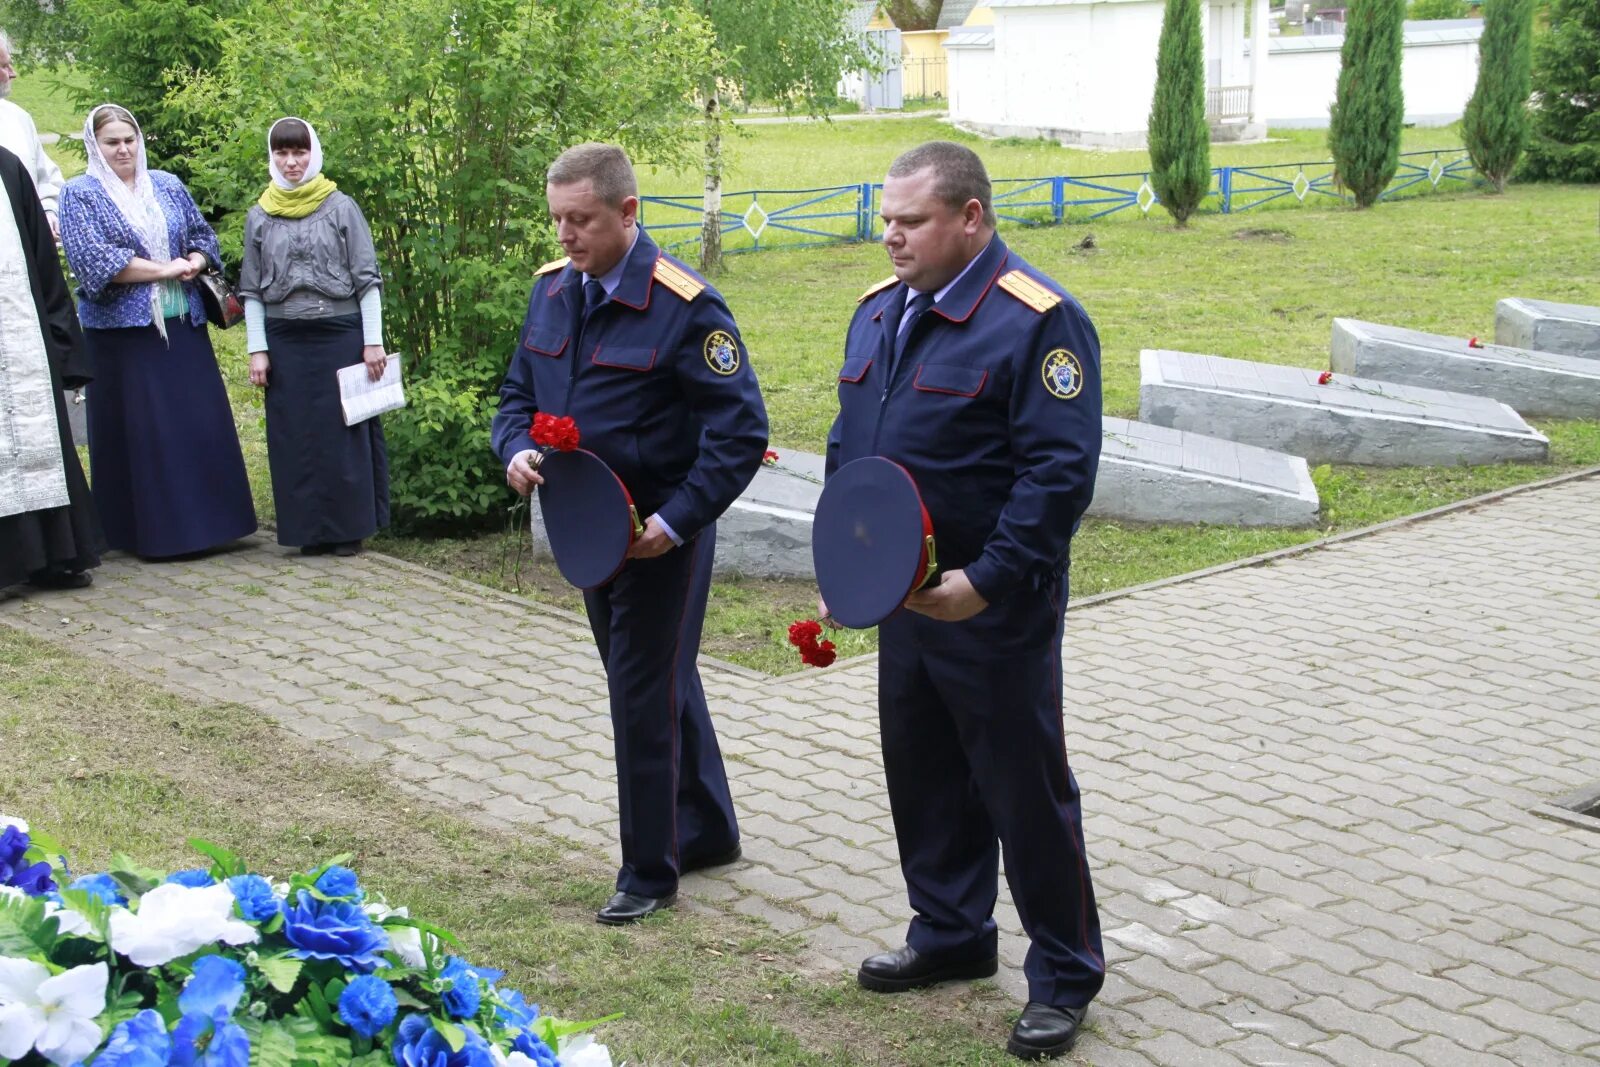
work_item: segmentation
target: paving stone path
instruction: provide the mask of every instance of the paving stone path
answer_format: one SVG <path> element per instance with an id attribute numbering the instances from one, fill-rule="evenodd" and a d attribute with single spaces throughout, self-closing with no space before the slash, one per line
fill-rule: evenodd
<path id="1" fill-rule="evenodd" d="M 1112 970 L 1080 1055 L 1090 1064 L 1580 1065 L 1600 1060 L 1600 834 L 1531 815 L 1533 807 L 1600 780 L 1600 478 L 1590 475 L 1295 554 L 1085 604 L 1068 614 L 1067 713 Z M 231 553 L 166 566 L 110 559 L 92 590 L 0 602 L 0 622 L 109 658 L 181 692 L 244 703 L 477 817 L 545 827 L 597 851 L 613 848 L 611 741 L 600 669 L 582 620 L 381 557 L 304 559 L 258 539 Z M 901 939 L 906 908 L 878 759 L 871 658 L 780 680 L 709 663 L 705 674 L 746 836 L 746 860 L 732 869 L 686 879 L 685 892 L 805 933 L 814 949 L 844 965 Z M 1005 906 L 1002 985 L 1020 994 L 1021 931 Z"/>

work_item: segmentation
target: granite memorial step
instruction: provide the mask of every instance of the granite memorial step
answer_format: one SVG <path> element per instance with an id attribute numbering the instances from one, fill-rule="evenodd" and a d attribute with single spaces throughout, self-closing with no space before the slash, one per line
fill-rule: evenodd
<path id="1" fill-rule="evenodd" d="M 1304 458 L 1215 437 L 1131 420 L 1107 417 L 1094 501 L 1088 514 L 1104 518 L 1155 523 L 1197 523 L 1259 527 L 1312 525 L 1318 517 L 1319 498 Z"/>
<path id="2" fill-rule="evenodd" d="M 1499 344 L 1590 359 L 1600 359 L 1600 307 L 1518 298 L 1507 298 L 1496 302 L 1496 340 Z"/>
<path id="3" fill-rule="evenodd" d="M 1333 324 L 1330 366 L 1335 373 L 1490 397 L 1508 404 L 1521 415 L 1578 418 L 1600 418 L 1600 360 L 1495 344 L 1471 347 L 1470 340 L 1338 317 Z"/>
<path id="4" fill-rule="evenodd" d="M 1546 459 L 1550 442 L 1506 404 L 1488 398 L 1339 375 L 1319 385 L 1320 371 L 1165 350 L 1146 350 L 1141 353 L 1140 413 L 1142 421 L 1224 438 L 1304 457 L 1312 464 L 1334 462 L 1389 466 L 1457 465 Z"/>

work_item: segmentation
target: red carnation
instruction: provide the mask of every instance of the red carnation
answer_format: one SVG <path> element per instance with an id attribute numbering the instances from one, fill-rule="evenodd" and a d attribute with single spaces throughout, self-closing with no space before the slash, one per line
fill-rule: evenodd
<path id="1" fill-rule="evenodd" d="M 829 666 L 835 661 L 836 657 L 835 645 L 832 641 L 824 640 L 813 650 L 808 658 L 803 654 L 803 659 L 811 665 L 821 668 Z"/>
<path id="2" fill-rule="evenodd" d="M 764 466 L 772 466 L 776 464 L 780 457 L 776 451 L 768 449 L 766 450 L 762 461 Z"/>
<path id="3" fill-rule="evenodd" d="M 798 620 L 790 625 L 788 632 L 789 642 L 797 647 L 804 648 L 808 643 L 815 642 L 822 632 L 820 624 L 813 620 Z"/>
<path id="4" fill-rule="evenodd" d="M 535 414 L 529 435 L 536 444 L 559 451 L 571 451 L 577 448 L 581 436 L 573 420 L 570 416 L 556 417 L 544 412 Z"/>
<path id="5" fill-rule="evenodd" d="M 1476 336 L 1469 337 L 1468 345 L 1472 348 L 1483 348 L 1484 346 L 1483 342 Z"/>
<path id="6" fill-rule="evenodd" d="M 1323 371 L 1318 378 L 1318 385 L 1324 385 L 1328 384 L 1333 380 L 1333 375 L 1331 371 Z"/>

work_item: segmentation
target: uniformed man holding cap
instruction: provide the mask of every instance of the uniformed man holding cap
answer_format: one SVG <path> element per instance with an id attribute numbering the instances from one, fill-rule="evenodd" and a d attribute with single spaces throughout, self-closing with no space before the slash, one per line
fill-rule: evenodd
<path id="1" fill-rule="evenodd" d="M 1068 764 L 1063 725 L 1062 642 L 1070 540 L 1092 497 L 1102 435 L 1098 339 L 1085 311 L 1063 288 L 1022 260 L 996 234 L 988 175 L 975 152 L 951 142 L 931 142 L 903 154 L 892 164 L 883 188 L 881 212 L 894 275 L 865 293 L 850 325 L 838 387 L 840 411 L 828 439 L 828 471 L 859 457 L 879 455 L 900 463 L 915 479 L 933 526 L 942 573 L 937 585 L 914 593 L 880 628 L 879 707 L 887 784 L 913 918 L 903 948 L 864 960 L 857 981 L 870 991 L 899 992 L 943 981 L 987 977 L 997 970 L 997 865 L 1002 849 L 1008 883 L 1031 944 L 1024 964 L 1030 999 L 1007 1044 L 1009 1052 L 1026 1059 L 1060 1056 L 1070 1049 L 1106 969 L 1081 825 L 1078 787 Z"/>
<path id="2" fill-rule="evenodd" d="M 583 448 L 600 456 L 628 489 L 645 524 L 621 571 L 607 584 L 585 592 L 585 607 L 607 673 L 618 773 L 622 863 L 614 896 L 596 915 L 602 924 L 625 925 L 673 904 L 680 874 L 740 858 L 739 834 L 722 760 L 696 666 L 715 546 L 715 521 L 750 484 L 768 443 L 766 411 L 738 329 L 721 295 L 684 264 L 661 251 L 639 224 L 636 178 L 626 154 L 616 146 L 586 143 L 565 151 L 548 170 L 546 193 L 559 239 L 568 256 L 538 271 L 517 349 L 505 379 L 491 437 L 512 488 L 525 495 L 541 482 L 528 432 L 535 413 L 574 418 Z"/>

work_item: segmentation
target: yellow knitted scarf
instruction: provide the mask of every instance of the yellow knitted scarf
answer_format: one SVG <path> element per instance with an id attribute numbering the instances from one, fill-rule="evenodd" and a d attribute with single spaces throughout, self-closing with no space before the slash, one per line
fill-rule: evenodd
<path id="1" fill-rule="evenodd" d="M 314 212 L 337 187 L 334 182 L 321 174 L 295 189 L 285 190 L 270 182 L 257 202 L 269 215 L 289 218 L 303 218 Z"/>

